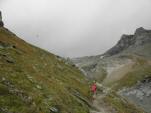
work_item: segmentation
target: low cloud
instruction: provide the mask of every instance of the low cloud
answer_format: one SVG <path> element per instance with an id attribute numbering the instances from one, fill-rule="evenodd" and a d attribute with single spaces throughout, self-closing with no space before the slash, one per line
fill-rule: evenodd
<path id="1" fill-rule="evenodd" d="M 61 56 L 68 57 L 74 57 L 90 55 L 100 54 L 102 53 L 111 47 L 119 40 L 120 36 L 124 33 L 133 33 L 135 29 L 141 26 L 151 30 L 151 17 L 150 13 L 151 9 L 151 0 L 115 0 L 117 1 L 109 0 L 10 0 L 0 0 L 0 9 L 3 13 L 3 18 L 6 26 L 14 32 L 19 36 L 25 40 L 31 43 L 41 47 Z"/>

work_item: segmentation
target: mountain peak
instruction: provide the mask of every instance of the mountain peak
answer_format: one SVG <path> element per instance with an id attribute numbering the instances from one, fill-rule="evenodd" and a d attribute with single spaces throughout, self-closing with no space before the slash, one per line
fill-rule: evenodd
<path id="1" fill-rule="evenodd" d="M 142 45 L 146 43 L 150 43 L 151 41 L 151 37 L 150 39 L 151 35 L 151 30 L 147 30 L 142 27 L 141 27 L 137 29 L 136 30 L 134 34 L 135 35 L 127 35 L 125 34 L 121 36 L 121 38 L 116 45 L 106 52 L 104 55 L 109 56 L 111 56 L 117 54 L 130 47 L 131 46 L 138 46 Z"/>
<path id="2" fill-rule="evenodd" d="M 127 35 L 125 34 L 121 36 L 121 38 L 116 45 L 106 52 L 105 55 L 106 55 L 109 56 L 107 55 L 111 56 L 119 53 L 130 46 L 131 45 L 133 45 L 135 41 L 134 36 L 135 35 Z"/>
<path id="3" fill-rule="evenodd" d="M 2 20 L 2 14 L 0 10 L 0 27 L 3 27 L 4 25 L 3 21 Z"/>
<path id="4" fill-rule="evenodd" d="M 137 28 L 135 32 L 136 37 L 137 36 L 145 33 L 151 32 L 151 30 L 147 30 L 142 27 L 138 28 Z"/>

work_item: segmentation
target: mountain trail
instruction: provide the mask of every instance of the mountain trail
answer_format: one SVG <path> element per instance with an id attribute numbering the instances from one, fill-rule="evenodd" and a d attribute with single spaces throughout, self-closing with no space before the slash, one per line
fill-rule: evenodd
<path id="1" fill-rule="evenodd" d="M 93 102 L 93 107 L 97 110 L 91 110 L 90 113 L 116 113 L 116 110 L 104 102 L 103 99 L 106 95 L 107 93 L 107 91 L 102 91 L 104 92 L 98 92 L 96 96 L 95 97 L 94 101 Z M 97 84 L 99 84 L 96 86 L 100 85 L 101 86 L 98 82 Z M 104 90 L 106 90 L 105 88 Z"/>

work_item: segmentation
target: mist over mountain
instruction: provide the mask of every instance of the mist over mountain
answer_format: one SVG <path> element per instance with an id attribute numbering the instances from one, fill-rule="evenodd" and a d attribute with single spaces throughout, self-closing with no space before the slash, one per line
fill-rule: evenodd
<path id="1" fill-rule="evenodd" d="M 124 34 L 114 47 L 110 49 L 102 54 L 95 56 L 90 56 L 71 59 L 69 57 L 68 59 L 61 57 L 42 49 L 28 43 L 6 28 L 4 26 L 1 13 L 0 11 L 0 112 L 5 113 L 147 113 L 151 112 L 151 50 L 151 30 L 147 30 L 142 27 L 138 28 L 132 35 L 128 35 Z M 97 94 L 93 94 L 90 88 L 92 84 L 96 84 L 97 88 Z M 86 48 L 88 49 L 92 47 Z"/>
<path id="2" fill-rule="evenodd" d="M 0 113 L 151 113 L 151 0 L 69 0 L 0 0 Z M 93 90 L 94 86 L 96 87 L 96 91 Z"/>
<path id="3" fill-rule="evenodd" d="M 132 34 L 133 30 L 141 26 L 147 29 L 151 29 L 151 17 L 150 13 L 151 9 L 151 0 L 115 0 L 117 1 L 109 0 L 10 0 L 12 1 L 6 0 L 0 0 L 0 10 L 3 11 L 3 21 L 5 22 L 5 26 L 15 33 L 24 40 L 37 46 L 64 57 L 76 57 L 96 55 L 101 54 L 112 47 L 118 41 L 121 34 Z"/>

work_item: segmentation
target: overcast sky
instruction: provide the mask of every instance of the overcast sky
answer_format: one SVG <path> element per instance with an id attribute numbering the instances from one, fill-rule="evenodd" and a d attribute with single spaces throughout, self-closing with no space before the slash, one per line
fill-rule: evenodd
<path id="1" fill-rule="evenodd" d="M 151 29 L 151 0 L 0 0 L 0 9 L 3 14 L 3 19 L 5 26 L 11 30 L 15 33 L 20 37 L 28 42 L 48 50 L 53 53 L 57 54 L 64 57 L 75 57 L 93 55 L 100 54 L 104 52 L 108 49 L 112 47 L 120 38 L 121 34 L 132 34 L 135 30 L 135 29 L 139 27 L 143 27 L 147 29 Z"/>

